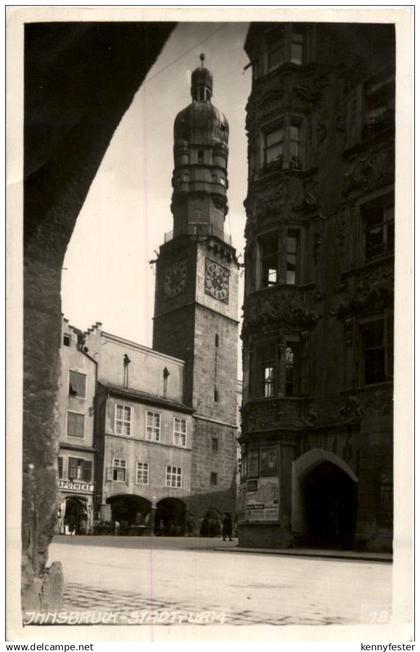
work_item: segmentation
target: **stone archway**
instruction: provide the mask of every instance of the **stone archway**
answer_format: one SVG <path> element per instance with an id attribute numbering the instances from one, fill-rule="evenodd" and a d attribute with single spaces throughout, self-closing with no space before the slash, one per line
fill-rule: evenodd
<path id="1" fill-rule="evenodd" d="M 121 535 L 129 534 L 131 528 L 136 527 L 145 529 L 151 527 L 152 515 L 152 504 L 148 499 L 132 494 L 119 494 L 108 498 L 106 502 L 111 505 L 112 520 L 119 523 L 119 531 Z"/>
<path id="2" fill-rule="evenodd" d="M 320 449 L 313 449 L 302 455 L 293 463 L 292 476 L 292 529 L 296 542 L 313 547 L 340 548 L 351 548 L 354 530 L 357 488 L 358 478 L 346 462 L 333 453 Z"/>
<path id="3" fill-rule="evenodd" d="M 176 23 L 27 22 L 25 26 L 24 161 L 24 324 L 22 556 L 22 609 L 29 611 L 59 609 L 63 588 L 61 565 L 56 562 L 47 569 L 48 547 L 52 538 L 56 519 L 57 473 L 57 432 L 55 405 L 59 370 L 59 348 L 61 329 L 61 305 L 60 290 L 63 259 L 78 215 L 105 152 L 115 130 Z M 63 70 L 71 71 L 71 75 L 63 74 Z"/>

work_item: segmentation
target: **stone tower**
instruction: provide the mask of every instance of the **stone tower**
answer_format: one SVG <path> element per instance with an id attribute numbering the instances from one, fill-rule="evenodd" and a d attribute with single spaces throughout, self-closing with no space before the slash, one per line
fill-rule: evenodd
<path id="1" fill-rule="evenodd" d="M 192 103 L 177 115 L 174 126 L 174 160 L 172 210 L 174 222 L 173 232 L 166 234 L 156 265 L 156 279 L 153 348 L 186 361 L 185 393 L 184 401 L 195 409 L 193 438 L 192 481 L 192 494 L 189 507 L 197 517 L 202 517 L 211 509 L 234 512 L 234 498 L 236 451 L 236 412 L 238 263 L 230 238 L 223 230 L 227 209 L 227 168 L 229 127 L 226 118 L 211 104 L 213 81 L 211 72 L 204 66 L 204 55 L 200 55 L 201 65 L 192 73 L 191 84 Z"/>

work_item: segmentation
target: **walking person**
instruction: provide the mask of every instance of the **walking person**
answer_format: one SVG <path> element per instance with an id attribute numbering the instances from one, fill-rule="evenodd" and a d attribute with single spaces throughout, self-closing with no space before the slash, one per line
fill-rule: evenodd
<path id="1" fill-rule="evenodd" d="M 227 536 L 228 538 L 229 536 L 229 541 L 232 541 L 232 522 L 231 517 L 229 513 L 225 512 L 222 524 L 222 531 L 223 541 L 225 541 Z"/>

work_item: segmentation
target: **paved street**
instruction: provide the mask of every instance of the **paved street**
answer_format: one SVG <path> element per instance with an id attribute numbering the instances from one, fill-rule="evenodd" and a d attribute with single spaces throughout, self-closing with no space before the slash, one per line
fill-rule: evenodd
<path id="1" fill-rule="evenodd" d="M 195 614 L 207 611 L 222 615 L 226 624 L 254 624 L 303 625 L 352 624 L 372 622 L 378 612 L 390 617 L 392 564 L 384 562 L 336 559 L 325 559 L 252 553 L 235 551 L 236 543 L 225 543 L 221 540 L 196 538 L 70 537 L 55 537 L 50 549 L 50 561 L 62 561 L 66 580 L 65 602 L 63 609 L 82 612 L 91 611 L 118 613 L 115 624 L 130 622 L 129 614 L 138 610 L 175 611 Z"/>

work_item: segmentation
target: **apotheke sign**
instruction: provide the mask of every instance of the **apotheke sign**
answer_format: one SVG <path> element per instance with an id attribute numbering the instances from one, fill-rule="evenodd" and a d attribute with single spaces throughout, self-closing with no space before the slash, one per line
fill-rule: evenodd
<path id="1" fill-rule="evenodd" d="M 94 491 L 94 483 L 90 483 L 77 481 L 59 480 L 58 483 L 58 488 L 64 490 L 79 492 L 90 493 Z"/>

